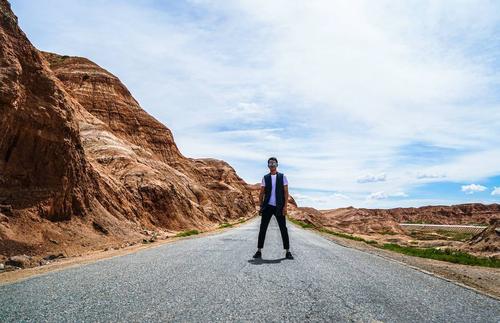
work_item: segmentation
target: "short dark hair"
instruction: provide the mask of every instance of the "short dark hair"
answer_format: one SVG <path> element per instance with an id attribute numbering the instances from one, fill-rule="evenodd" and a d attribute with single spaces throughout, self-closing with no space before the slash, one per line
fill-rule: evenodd
<path id="1" fill-rule="evenodd" d="M 278 161 L 276 157 L 270 157 L 268 160 L 268 164 L 269 162 L 269 161 L 273 160 L 277 162 L 275 163 L 278 163 Z"/>

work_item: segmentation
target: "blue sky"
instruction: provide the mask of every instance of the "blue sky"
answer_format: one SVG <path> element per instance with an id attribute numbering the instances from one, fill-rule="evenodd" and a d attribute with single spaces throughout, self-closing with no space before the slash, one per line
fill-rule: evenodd
<path id="1" fill-rule="evenodd" d="M 49 0 L 45 1 L 16 0 L 11 2 L 21 27 L 37 48 L 62 54 L 88 57 L 120 78 L 145 110 L 169 127 L 182 153 L 190 157 L 211 157 L 226 160 L 248 183 L 257 183 L 267 171 L 267 157 L 276 156 L 280 163 L 279 170 L 287 175 L 292 193 L 300 205 L 324 209 L 348 206 L 381 208 L 476 202 L 500 203 L 500 152 L 500 3 L 495 1 L 205 1 Z"/>

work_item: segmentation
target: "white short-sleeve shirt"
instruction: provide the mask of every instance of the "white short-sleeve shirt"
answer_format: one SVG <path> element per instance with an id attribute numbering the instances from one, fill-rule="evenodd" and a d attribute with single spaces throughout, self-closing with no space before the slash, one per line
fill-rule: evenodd
<path id="1" fill-rule="evenodd" d="M 268 204 L 276 206 L 276 193 L 275 195 L 276 187 L 276 179 L 277 175 L 275 174 L 276 175 L 271 174 L 271 180 L 272 184 L 271 195 Z M 286 177 L 283 173 L 283 183 L 284 185 L 288 185 L 288 182 Z M 261 183 L 261 187 L 265 187 L 265 177 L 263 177 Z"/>

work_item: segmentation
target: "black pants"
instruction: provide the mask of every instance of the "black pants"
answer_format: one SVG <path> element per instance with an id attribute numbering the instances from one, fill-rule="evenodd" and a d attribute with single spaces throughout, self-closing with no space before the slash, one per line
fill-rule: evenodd
<path id="1" fill-rule="evenodd" d="M 286 224 L 286 217 L 283 215 L 282 210 L 277 209 L 274 205 L 267 205 L 267 207 L 263 210 L 262 215 L 258 239 L 258 248 L 263 248 L 264 244 L 265 237 L 269 222 L 273 214 L 274 214 L 276 218 L 279 225 L 280 230 L 284 249 L 289 249 L 289 238 L 287 229 Z"/>

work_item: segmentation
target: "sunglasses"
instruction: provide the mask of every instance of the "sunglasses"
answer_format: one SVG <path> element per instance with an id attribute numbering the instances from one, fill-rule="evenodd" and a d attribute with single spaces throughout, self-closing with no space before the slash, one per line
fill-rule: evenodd
<path id="1" fill-rule="evenodd" d="M 275 167 L 279 164 L 275 162 L 272 162 L 268 163 L 269 168 L 270 167 L 274 167 L 273 166 Z"/>

